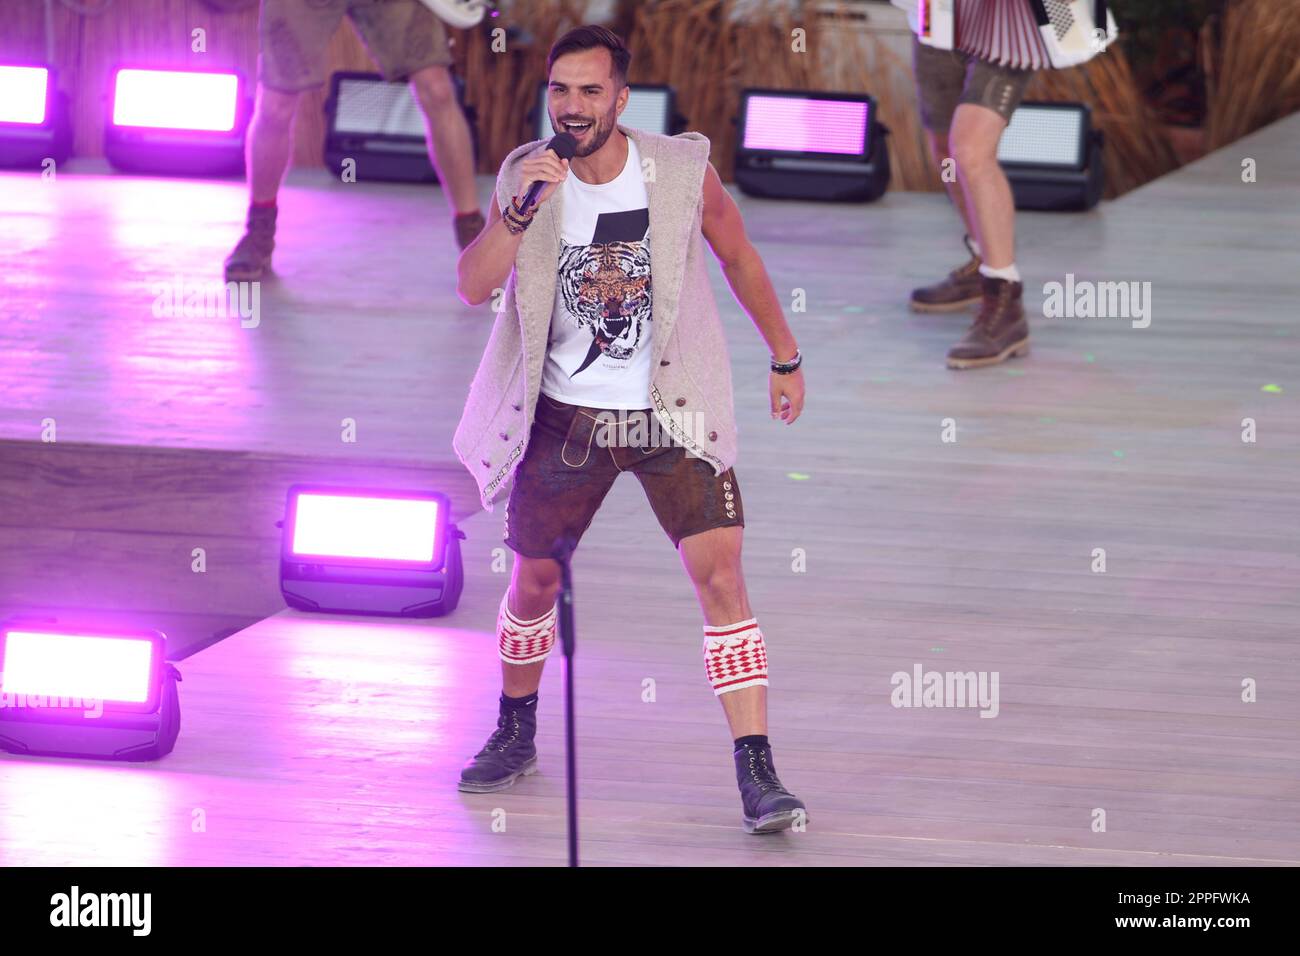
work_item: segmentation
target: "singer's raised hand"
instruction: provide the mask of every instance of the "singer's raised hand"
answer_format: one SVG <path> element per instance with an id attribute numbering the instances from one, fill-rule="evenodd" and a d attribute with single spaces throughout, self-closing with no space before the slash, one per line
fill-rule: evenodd
<path id="1" fill-rule="evenodd" d="M 513 202 L 524 211 L 516 210 L 510 225 L 503 220 L 502 212 L 495 202 L 490 207 L 488 225 L 468 247 L 462 251 L 457 263 L 457 293 L 467 304 L 480 304 L 504 285 L 511 271 L 526 227 L 538 205 L 545 201 L 569 174 L 569 157 L 575 153 L 575 141 L 569 133 L 558 133 L 541 154 L 523 159 L 519 167 L 523 186 Z M 536 189 L 536 195 L 529 196 L 531 189 Z"/>
<path id="2" fill-rule="evenodd" d="M 560 159 L 553 151 L 548 149 L 535 157 L 523 160 L 520 167 L 523 178 L 521 190 L 516 198 L 521 202 L 534 182 L 541 181 L 547 183 L 539 195 L 536 202 L 538 206 L 545 202 L 563 180 L 567 177 L 569 170 L 569 159 Z"/>

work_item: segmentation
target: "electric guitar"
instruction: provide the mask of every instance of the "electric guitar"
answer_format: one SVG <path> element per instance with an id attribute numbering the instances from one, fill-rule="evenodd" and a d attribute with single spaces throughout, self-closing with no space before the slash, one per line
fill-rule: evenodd
<path id="1" fill-rule="evenodd" d="M 489 10 L 495 10 L 495 4 L 490 0 L 420 0 L 427 8 L 450 26 L 461 29 L 469 29 L 478 25 L 483 19 Z"/>

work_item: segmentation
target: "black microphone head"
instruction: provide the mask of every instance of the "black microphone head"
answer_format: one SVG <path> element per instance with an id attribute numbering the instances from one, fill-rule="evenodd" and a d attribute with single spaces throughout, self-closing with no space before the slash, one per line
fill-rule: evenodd
<path id="1" fill-rule="evenodd" d="M 547 148 L 553 151 L 562 159 L 570 159 L 576 154 L 577 142 L 575 137 L 567 131 L 563 131 L 554 136 L 550 141 Z"/>

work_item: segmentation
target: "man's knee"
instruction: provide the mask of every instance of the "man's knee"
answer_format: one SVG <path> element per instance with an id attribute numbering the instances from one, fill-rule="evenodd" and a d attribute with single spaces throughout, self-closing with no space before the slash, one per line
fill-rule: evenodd
<path id="1" fill-rule="evenodd" d="M 287 128 L 292 121 L 300 95 L 296 92 L 284 92 L 264 87 L 259 88 L 257 103 L 257 121 L 278 128 Z"/>
<path id="2" fill-rule="evenodd" d="M 1006 123 L 997 113 L 984 107 L 972 104 L 962 104 L 958 109 L 948 136 L 948 143 L 959 170 L 963 168 L 969 170 L 997 164 L 997 150 Z"/>
<path id="3" fill-rule="evenodd" d="M 560 585 L 560 571 L 558 562 L 551 558 L 531 558 L 516 554 L 514 582 L 517 597 L 528 604 L 530 609 L 540 606 L 553 604 Z"/>
<path id="4" fill-rule="evenodd" d="M 695 571 L 695 583 L 699 590 L 715 598 L 727 598 L 741 593 L 743 579 L 739 562 L 721 559 Z"/>
<path id="5" fill-rule="evenodd" d="M 949 155 L 954 159 L 958 172 L 968 172 L 997 165 L 997 138 L 989 142 L 985 137 L 959 134 L 951 136 L 949 146 L 951 151 Z"/>
<path id="6" fill-rule="evenodd" d="M 411 82 L 419 102 L 426 111 L 433 112 L 455 105 L 456 101 L 455 89 L 448 68 L 440 66 L 430 66 L 411 74 Z"/>

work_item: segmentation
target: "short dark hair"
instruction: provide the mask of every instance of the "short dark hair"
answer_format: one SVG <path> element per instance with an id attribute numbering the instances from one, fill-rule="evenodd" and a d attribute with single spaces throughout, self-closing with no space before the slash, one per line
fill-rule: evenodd
<path id="1" fill-rule="evenodd" d="M 587 25 L 572 29 L 554 43 L 549 52 L 547 63 L 548 76 L 553 65 L 558 58 L 567 54 L 603 46 L 610 52 L 613 66 L 612 76 L 620 89 L 627 83 L 627 74 L 631 59 L 631 53 L 619 36 L 607 28 L 597 25 Z"/>

